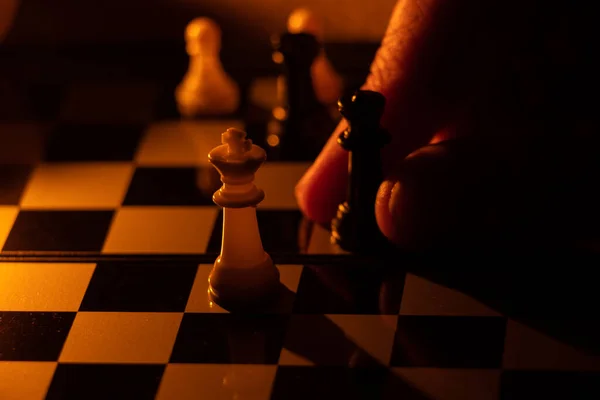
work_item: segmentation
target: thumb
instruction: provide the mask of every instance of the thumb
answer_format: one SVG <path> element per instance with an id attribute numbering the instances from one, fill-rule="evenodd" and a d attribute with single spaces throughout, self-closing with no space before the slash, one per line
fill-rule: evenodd
<path id="1" fill-rule="evenodd" d="M 460 157 L 446 142 L 435 145 L 425 146 L 412 153 L 403 161 L 400 172 L 397 177 L 385 180 L 381 185 L 378 192 L 375 207 L 375 212 L 378 225 L 382 233 L 393 243 L 406 248 L 419 248 L 422 244 L 432 242 L 435 237 L 439 237 L 443 230 L 452 223 L 451 219 L 456 217 L 452 207 L 456 200 L 456 191 L 458 187 L 464 186 L 464 182 L 458 182 L 458 177 L 465 179 L 457 162 Z"/>

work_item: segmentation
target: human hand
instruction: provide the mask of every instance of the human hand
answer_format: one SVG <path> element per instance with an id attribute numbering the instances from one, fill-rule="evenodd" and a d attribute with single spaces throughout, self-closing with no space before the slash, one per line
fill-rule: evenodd
<path id="1" fill-rule="evenodd" d="M 395 7 L 387 30 L 363 88 L 380 92 L 388 99 L 381 123 L 392 134 L 392 142 L 382 152 L 384 173 L 387 177 L 380 188 L 374 208 L 380 229 L 394 243 L 411 246 L 417 241 L 429 241 L 432 235 L 452 231 L 451 225 L 464 224 L 464 216 L 457 212 L 458 204 L 466 198 L 474 183 L 496 168 L 493 162 L 519 150 L 513 138 L 533 138 L 550 125 L 570 119 L 579 106 L 567 104 L 563 97 L 568 93 L 564 72 L 577 63 L 575 43 L 578 39 L 571 23 L 578 20 L 569 13 L 577 7 L 554 7 L 546 3 L 539 7 L 536 1 L 418 0 L 400 0 Z M 347 125 L 342 121 L 315 162 L 296 187 L 297 200 L 304 214 L 318 223 L 328 225 L 345 196 L 347 180 L 347 154 L 336 142 L 337 136 Z M 447 144 L 429 145 L 449 138 L 475 138 L 479 140 Z M 484 201 L 474 197 L 473 203 Z M 482 215 L 471 215 L 473 220 Z M 563 117 L 557 121 L 556 113 Z M 503 144 L 496 144 L 501 137 Z"/>

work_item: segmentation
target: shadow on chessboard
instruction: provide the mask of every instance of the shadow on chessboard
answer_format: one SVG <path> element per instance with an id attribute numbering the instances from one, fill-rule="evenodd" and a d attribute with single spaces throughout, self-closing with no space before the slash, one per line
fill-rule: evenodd
<path id="1" fill-rule="evenodd" d="M 594 278 L 597 272 L 598 256 L 579 252 L 559 252 L 555 254 L 523 253 L 510 253 L 503 254 L 474 254 L 457 259 L 453 262 L 440 262 L 439 254 L 434 258 L 413 263 L 407 269 L 414 274 L 449 288 L 455 289 L 485 304 L 501 314 L 592 355 L 600 355 L 600 318 L 598 314 L 600 299 L 597 282 Z"/>
<path id="2" fill-rule="evenodd" d="M 456 290 L 484 304 L 500 314 L 591 355 L 600 355 L 600 318 L 598 314 L 600 303 L 597 281 L 593 279 L 598 265 L 597 256 L 587 254 L 567 252 L 557 254 L 521 253 L 504 252 L 504 254 L 474 253 L 467 255 L 446 254 L 427 257 L 398 256 L 369 264 L 307 265 L 303 279 L 311 279 L 312 295 L 294 303 L 295 294 L 285 287 L 281 289 L 279 306 L 302 313 L 324 307 L 341 314 L 348 313 L 391 315 L 399 315 L 407 272 L 448 288 Z M 327 365 L 327 360 L 322 358 L 348 359 L 349 365 L 384 367 L 348 338 L 340 328 L 323 314 L 318 328 L 326 337 L 338 339 L 327 341 L 338 345 L 325 354 L 314 351 L 315 347 L 307 346 L 306 337 L 291 338 L 286 347 L 318 365 Z"/>
<path id="3" fill-rule="evenodd" d="M 299 355 L 316 365 L 335 365 L 335 360 L 347 360 L 348 369 L 342 374 L 346 392 L 353 392 L 349 398 L 364 399 L 404 398 L 414 400 L 435 400 L 430 396 L 414 386 L 414 384 L 404 379 L 390 370 L 388 366 L 383 364 L 350 338 L 343 330 L 325 315 L 318 315 L 306 329 L 296 328 L 291 330 L 297 333 L 288 337 L 285 344 L 287 350 Z M 305 339 L 314 335 L 305 331 L 308 329 L 317 331 L 319 336 L 328 338 L 326 351 L 320 346 L 314 346 L 311 340 Z M 351 293 L 337 293 L 341 296 L 347 296 Z M 330 373 L 335 373 L 335 368 L 331 368 Z M 360 296 L 365 294 L 354 293 Z"/>
<path id="4" fill-rule="evenodd" d="M 404 398 L 414 400 L 434 400 L 434 398 L 417 388 L 413 384 L 390 370 L 389 366 L 370 354 L 355 341 L 339 326 L 325 314 L 310 314 L 310 324 L 304 324 L 305 320 L 301 318 L 306 309 L 312 308 L 312 304 L 296 304 L 297 294 L 281 284 L 276 294 L 277 300 L 265 301 L 264 305 L 253 308 L 252 314 L 273 313 L 286 314 L 293 308 L 301 313 L 288 321 L 287 333 L 284 348 L 288 351 L 298 355 L 312 364 L 330 369 L 327 376 L 337 382 L 342 382 L 343 398 L 360 399 L 379 399 Z M 311 276 L 322 283 L 324 292 L 318 290 L 310 296 L 309 302 L 325 302 L 327 308 L 359 307 L 358 312 L 369 315 L 375 308 L 380 310 L 382 320 L 397 313 L 400 299 L 394 296 L 382 296 L 380 289 L 386 284 L 386 293 L 401 294 L 404 272 L 400 270 L 385 271 L 376 267 L 372 269 L 338 265 L 315 266 L 307 265 L 309 272 L 305 276 Z M 251 328 L 244 328 L 229 337 L 235 363 L 251 362 L 257 355 L 268 352 L 260 335 L 252 335 Z M 231 312 L 241 311 L 241 317 L 246 318 L 248 310 L 227 308 Z M 338 369 L 340 361 L 349 368 Z M 248 337 L 253 338 L 249 347 Z M 398 290 L 389 290 L 393 287 Z"/>
<path id="5" fill-rule="evenodd" d="M 342 314 L 347 313 L 370 315 L 379 314 L 381 319 L 399 314 L 407 272 L 449 288 L 455 289 L 479 301 L 505 317 L 519 322 L 547 336 L 578 349 L 591 356 L 600 354 L 600 326 L 597 311 L 599 303 L 596 284 L 590 275 L 594 272 L 595 259 L 570 256 L 544 258 L 523 254 L 520 258 L 501 256 L 463 256 L 460 262 L 450 257 L 433 259 L 404 257 L 367 265 L 307 265 L 303 279 L 312 279 L 312 283 L 304 282 L 312 291 L 311 296 L 294 303 L 294 314 L 310 313 L 316 306 Z M 405 398 L 421 400 L 432 400 L 431 395 L 423 392 L 371 355 L 355 341 L 327 315 L 311 315 L 311 323 L 304 328 L 300 317 L 288 322 L 295 324 L 285 342 L 284 348 L 315 365 L 323 366 L 334 365 L 342 359 L 348 367 L 341 379 L 353 392 L 354 398 Z M 413 362 L 420 364 L 420 357 L 428 357 L 424 348 L 411 355 L 417 357 Z M 283 295 L 293 303 L 295 294 L 289 291 Z M 409 348 L 419 350 L 412 341 Z M 316 344 L 324 337 L 322 345 Z"/>

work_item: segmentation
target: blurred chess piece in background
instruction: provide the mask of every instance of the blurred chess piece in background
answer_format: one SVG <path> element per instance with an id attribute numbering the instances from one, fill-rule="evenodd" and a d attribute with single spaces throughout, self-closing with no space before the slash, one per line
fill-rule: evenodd
<path id="1" fill-rule="evenodd" d="M 18 10 L 19 6 L 19 0 L 0 0 L 0 45 L 4 39 L 7 35 L 11 28 Z"/>
<path id="2" fill-rule="evenodd" d="M 319 55 L 316 57 L 311 69 L 315 93 L 319 101 L 326 105 L 336 104 L 342 93 L 343 87 L 343 81 L 334 68 L 327 57 L 324 49 L 322 46 Z M 324 39 L 324 34 L 323 23 L 317 15 L 308 9 L 304 8 L 300 8 L 293 11 L 288 18 L 287 29 L 289 33 L 306 33 L 314 35 L 319 42 L 323 45 Z"/>
<path id="3" fill-rule="evenodd" d="M 179 111 L 184 117 L 192 117 L 202 115 L 225 115 L 234 113 L 238 109 L 240 98 L 239 89 L 237 85 L 224 69 L 220 59 L 221 43 L 221 29 L 214 21 L 208 18 L 201 17 L 195 19 L 189 23 L 185 31 L 186 49 L 190 58 L 188 70 L 180 84 L 176 88 L 175 95 Z"/>

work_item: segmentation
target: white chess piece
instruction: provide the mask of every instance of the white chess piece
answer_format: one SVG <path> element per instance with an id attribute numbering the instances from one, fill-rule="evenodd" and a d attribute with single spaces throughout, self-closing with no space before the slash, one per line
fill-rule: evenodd
<path id="1" fill-rule="evenodd" d="M 327 105 L 336 104 L 341 95 L 343 84 L 342 80 L 333 67 L 327 57 L 323 48 L 320 53 L 316 58 L 311 68 L 315 93 L 320 102 Z M 322 24 L 317 15 L 305 8 L 300 8 L 293 11 L 288 18 L 287 30 L 291 33 L 308 33 L 313 35 L 322 43 L 324 39 L 324 32 Z"/>
<path id="2" fill-rule="evenodd" d="M 246 137 L 246 132 L 230 127 L 222 136 L 222 145 L 215 148 L 209 153 L 209 162 L 219 171 L 223 185 L 213 196 L 213 201 L 223 209 L 223 231 L 221 252 L 215 263 L 209 278 L 209 293 L 216 303 L 227 304 L 251 303 L 271 293 L 279 286 L 279 272 L 270 257 L 263 248 L 256 217 L 256 206 L 264 199 L 264 192 L 254 185 L 254 174 L 266 159 L 266 152 Z"/>
<path id="3" fill-rule="evenodd" d="M 195 19 L 189 23 L 185 31 L 186 49 L 190 58 L 188 70 L 182 81 L 175 90 L 175 95 L 179 110 L 182 115 L 188 117 L 200 115 L 220 115 L 233 113 L 238 109 L 240 95 L 238 86 L 224 70 L 219 55 L 221 47 L 221 30 L 215 22 L 203 17 Z"/>

